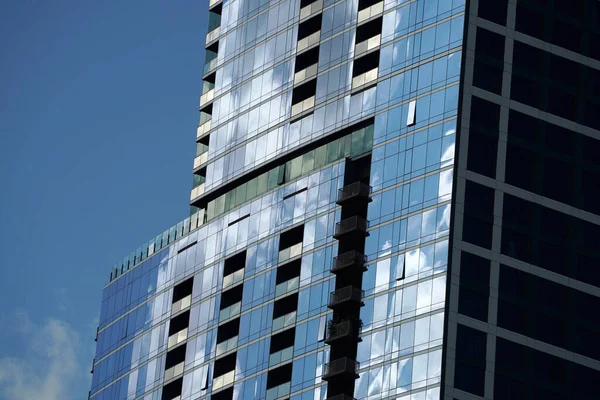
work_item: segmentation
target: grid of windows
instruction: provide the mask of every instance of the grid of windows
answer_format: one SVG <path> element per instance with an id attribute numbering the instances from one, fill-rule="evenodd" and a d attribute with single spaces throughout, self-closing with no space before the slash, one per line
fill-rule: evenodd
<path id="1" fill-rule="evenodd" d="M 450 244 L 451 250 L 449 295 L 447 309 L 443 394 L 446 398 L 535 399 L 597 398 L 599 370 L 597 346 L 599 328 L 597 318 L 583 312 L 600 301 L 596 246 L 600 231 L 600 213 L 595 200 L 599 181 L 597 151 L 600 141 L 596 96 L 598 67 L 588 41 L 597 32 L 598 1 L 581 1 L 576 4 L 554 0 L 494 1 L 471 0 L 470 7 L 467 40 L 475 45 L 470 56 L 464 57 L 461 108 L 462 114 L 458 124 L 458 144 Z"/>
<path id="2" fill-rule="evenodd" d="M 137 253 L 104 289 L 91 398 L 100 400 L 115 399 L 266 399 L 322 400 L 340 393 L 358 399 L 391 396 L 436 399 L 440 393 L 454 156 L 465 5 L 464 0 L 359 1 L 237 0 L 223 1 L 209 1 L 209 19 L 191 202 L 198 210 L 196 223 L 185 223 L 158 246 Z M 344 340 L 341 326 L 356 326 L 356 342 L 348 349 L 334 340 Z M 361 260 L 361 273 L 343 275 L 349 247 L 354 250 L 352 261 Z M 341 389 L 336 374 L 349 372 L 356 382 Z M 348 306 L 342 292 L 350 285 L 359 305 Z"/>

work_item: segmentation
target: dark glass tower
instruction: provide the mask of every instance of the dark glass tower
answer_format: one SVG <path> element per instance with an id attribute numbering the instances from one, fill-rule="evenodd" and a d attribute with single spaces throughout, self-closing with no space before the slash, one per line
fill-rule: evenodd
<path id="1" fill-rule="evenodd" d="M 600 390 L 599 325 L 594 313 L 599 299 L 600 204 L 594 196 L 600 184 L 600 2 L 587 0 L 565 5 L 562 1 L 366 0 L 210 1 L 206 49 L 190 217 L 141 246 L 113 268 L 104 291 L 90 399 L 267 400 L 435 399 L 594 398 Z"/>
<path id="2" fill-rule="evenodd" d="M 443 380 L 445 399 L 598 399 L 600 387 L 600 322 L 595 311 L 600 305 L 600 140 L 600 2 L 593 0 L 566 1 L 554 0 L 483 1 L 471 0 L 470 4 L 461 90 L 459 134 L 453 206 L 448 314 Z"/>

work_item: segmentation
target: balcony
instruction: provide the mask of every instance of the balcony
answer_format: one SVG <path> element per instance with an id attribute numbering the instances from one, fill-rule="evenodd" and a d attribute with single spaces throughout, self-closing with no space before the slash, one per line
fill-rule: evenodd
<path id="1" fill-rule="evenodd" d="M 234 272 L 228 275 L 223 278 L 223 289 L 225 289 L 238 283 L 243 281 L 244 277 L 244 269 L 240 269 L 240 270 Z"/>
<path id="2" fill-rule="evenodd" d="M 315 96 L 312 96 L 308 98 L 293 105 L 292 104 L 291 117 L 293 117 L 297 115 L 314 107 L 315 101 Z"/>
<path id="3" fill-rule="evenodd" d="M 292 359 L 293 357 L 293 346 L 284 349 L 276 352 L 272 354 L 270 354 L 269 359 L 269 366 L 272 366 Z"/>
<path id="4" fill-rule="evenodd" d="M 204 106 L 213 100 L 214 96 L 214 88 L 208 89 L 205 93 L 200 96 L 200 107 L 202 107 Z"/>
<path id="5" fill-rule="evenodd" d="M 374 69 L 368 71 L 353 78 L 352 81 L 352 89 L 355 89 L 362 86 L 370 83 L 376 80 L 377 78 L 378 72 L 378 68 L 374 68 Z"/>
<path id="6" fill-rule="evenodd" d="M 330 322 L 328 326 L 326 340 L 325 338 L 325 343 L 330 344 L 337 341 L 352 340 L 358 339 L 360 341 L 358 337 L 360 326 L 360 321 L 353 319 L 336 323 Z"/>
<path id="7" fill-rule="evenodd" d="M 190 306 L 191 302 L 191 295 L 189 295 L 172 304 L 172 315 L 177 313 L 188 308 Z"/>
<path id="8" fill-rule="evenodd" d="M 379 35 L 374 36 L 355 45 L 355 50 L 354 54 L 356 58 L 363 54 L 380 46 L 381 40 L 381 34 L 377 34 Z"/>
<path id="9" fill-rule="evenodd" d="M 214 391 L 222 387 L 233 383 L 235 376 L 235 370 L 233 370 L 229 372 L 214 378 L 213 381 L 212 387 L 213 391 Z"/>
<path id="10" fill-rule="evenodd" d="M 381 15 L 383 11 L 384 2 L 382 0 L 381 2 L 374 4 L 371 6 L 363 9 L 358 12 L 357 24 L 358 23 L 359 24 L 364 21 L 373 17 L 375 17 Z"/>
<path id="11" fill-rule="evenodd" d="M 283 295 L 294 290 L 298 289 L 299 285 L 299 277 L 296 277 L 281 283 L 276 286 L 275 291 L 275 297 L 278 297 Z"/>
<path id="12" fill-rule="evenodd" d="M 207 47 L 214 41 L 219 38 L 220 32 L 220 27 L 218 27 L 207 33 L 206 38 L 206 45 Z"/>
<path id="13" fill-rule="evenodd" d="M 221 3 L 221 0 L 209 0 L 209 9 L 211 9 L 216 5 L 219 3 Z"/>
<path id="14" fill-rule="evenodd" d="M 182 362 L 166 370 L 164 374 L 164 380 L 165 382 L 170 380 L 183 374 L 185 362 Z"/>
<path id="15" fill-rule="evenodd" d="M 337 273 L 343 270 L 359 270 L 364 271 L 367 269 L 364 266 L 367 260 L 367 257 L 358 251 L 353 250 L 337 256 L 333 260 L 333 265 L 331 269 L 331 273 Z"/>
<path id="16" fill-rule="evenodd" d="M 167 348 L 170 349 L 175 346 L 183 342 L 187 339 L 188 329 L 189 328 L 186 328 L 172 335 L 168 338 L 168 344 Z"/>
<path id="17" fill-rule="evenodd" d="M 205 184 L 203 183 L 198 186 L 192 189 L 190 195 L 190 201 L 192 202 L 197 198 L 201 196 L 204 192 L 205 188 Z"/>
<path id="18" fill-rule="evenodd" d="M 278 263 L 282 264 L 283 263 L 293 258 L 301 255 L 302 251 L 302 242 L 299 242 L 299 243 L 284 249 L 279 252 L 278 259 Z"/>
<path id="19" fill-rule="evenodd" d="M 216 67 L 218 62 L 216 57 L 209 61 L 205 61 L 205 63 L 203 69 L 203 75 L 207 75 L 208 73 L 213 71 Z"/>
<path id="20" fill-rule="evenodd" d="M 364 218 L 357 216 L 353 216 L 337 223 L 335 228 L 335 232 L 333 238 L 338 240 L 345 235 L 354 234 L 368 235 L 367 229 L 369 224 Z"/>
<path id="21" fill-rule="evenodd" d="M 332 309 L 342 308 L 344 306 L 348 306 L 354 304 L 363 305 L 362 298 L 365 292 L 353 286 L 347 286 L 330 293 L 328 307 Z"/>
<path id="22" fill-rule="evenodd" d="M 347 357 L 345 357 L 332 361 L 329 363 L 325 364 L 324 370 L 323 379 L 327 381 L 337 376 L 353 377 L 354 379 L 358 378 L 357 372 L 359 368 L 359 363 Z"/>
<path id="23" fill-rule="evenodd" d="M 320 41 L 320 30 L 318 31 L 313 33 L 305 37 L 297 42 L 297 52 L 300 52 L 316 44 Z"/>
<path id="24" fill-rule="evenodd" d="M 278 386 L 268 389 L 266 393 L 266 400 L 274 400 L 279 398 L 288 397 L 290 392 L 291 382 L 287 382 Z"/>
<path id="25" fill-rule="evenodd" d="M 211 120 L 209 120 L 198 126 L 197 131 L 197 139 L 201 138 L 203 136 L 207 133 L 208 133 L 211 128 Z"/>
<path id="26" fill-rule="evenodd" d="M 223 354 L 235 349 L 237 347 L 238 341 L 238 336 L 236 336 L 229 339 L 219 343 L 217 343 L 216 348 L 216 355 L 217 357 Z"/>
<path id="27" fill-rule="evenodd" d="M 323 0 L 318 0 L 300 9 L 300 19 L 301 21 L 305 19 L 322 10 L 323 6 Z"/>
<path id="28" fill-rule="evenodd" d="M 338 190 L 338 194 L 336 202 L 338 205 L 342 205 L 349 200 L 358 199 L 369 202 L 371 201 L 370 196 L 372 190 L 371 186 L 368 185 L 359 181 L 357 181 Z"/>
<path id="29" fill-rule="evenodd" d="M 297 313 L 298 312 L 294 311 L 287 314 L 286 314 L 274 319 L 272 323 L 272 331 L 276 331 L 282 329 L 295 323 L 296 321 L 296 317 Z"/>
<path id="30" fill-rule="evenodd" d="M 205 152 L 197 156 L 194 160 L 193 169 L 195 170 L 199 168 L 205 164 L 208 160 L 208 151 Z"/>
<path id="31" fill-rule="evenodd" d="M 222 322 L 231 318 L 236 317 L 240 314 L 241 310 L 241 301 L 230 306 L 220 310 L 219 315 L 219 322 Z"/>
<path id="32" fill-rule="evenodd" d="M 317 75 L 318 65 L 317 63 L 314 64 L 302 70 L 295 73 L 294 78 L 294 85 L 298 85 L 305 81 L 310 79 Z"/>

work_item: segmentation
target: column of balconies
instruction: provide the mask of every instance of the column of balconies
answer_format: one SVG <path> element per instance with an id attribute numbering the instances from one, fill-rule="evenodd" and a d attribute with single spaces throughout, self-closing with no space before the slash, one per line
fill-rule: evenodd
<path id="1" fill-rule="evenodd" d="M 171 309 L 171 318 L 169 324 L 166 359 L 162 395 L 162 399 L 167 400 L 174 400 L 180 398 L 182 391 L 183 377 L 190 316 L 190 309 L 193 287 L 193 278 L 190 278 L 178 284 L 173 289 L 173 293 Z"/>
<path id="2" fill-rule="evenodd" d="M 209 5 L 209 13 L 208 32 L 206 36 L 206 45 L 205 62 L 203 70 L 202 92 L 200 98 L 199 110 L 200 114 L 200 118 L 196 134 L 197 148 L 196 155 L 193 162 L 193 171 L 194 175 L 193 186 L 190 195 L 190 204 L 205 192 L 206 169 L 210 139 L 213 100 L 215 92 L 215 83 L 217 59 L 221 26 L 222 0 L 210 0 Z"/>
<path id="3" fill-rule="evenodd" d="M 239 332 L 241 307 L 243 292 L 243 284 L 244 272 L 246 261 L 246 251 L 242 251 L 226 259 L 225 260 L 223 270 L 223 291 L 220 296 L 219 317 L 219 323 L 217 331 L 215 359 L 212 383 L 212 391 L 222 391 L 221 397 L 226 398 L 230 398 L 229 393 L 229 389 L 235 378 L 235 365 L 236 361 Z"/>
<path id="4" fill-rule="evenodd" d="M 341 220 L 335 227 L 334 238 L 338 240 L 338 254 L 333 261 L 331 270 L 336 276 L 336 290 L 330 293 L 328 307 L 333 310 L 333 318 L 328 324 L 325 342 L 330 345 L 330 361 L 325 365 L 323 379 L 328 381 L 328 399 L 337 399 L 341 400 L 352 399 L 354 391 L 354 379 L 358 377 L 359 364 L 355 361 L 362 323 L 360 319 L 360 309 L 363 305 L 362 277 L 367 259 L 364 253 L 365 239 L 368 235 L 367 206 L 370 201 L 371 188 L 360 179 L 348 184 L 357 176 L 364 177 L 370 167 L 370 161 L 357 163 L 347 160 L 345 175 L 346 185 L 338 191 L 337 204 L 342 207 Z"/>

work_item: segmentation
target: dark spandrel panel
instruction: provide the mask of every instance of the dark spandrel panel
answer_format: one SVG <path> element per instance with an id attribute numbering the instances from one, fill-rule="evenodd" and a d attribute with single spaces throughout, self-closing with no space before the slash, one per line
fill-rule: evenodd
<path id="1" fill-rule="evenodd" d="M 533 1 L 529 0 L 517 4 L 516 24 L 515 29 L 518 31 L 550 43 L 587 56 L 598 59 L 598 55 L 596 43 L 592 41 L 600 31 L 598 22 L 600 19 L 597 0 L 581 0 L 573 2 L 561 0 Z"/>
<path id="2" fill-rule="evenodd" d="M 574 204 L 575 187 L 574 186 L 576 173 L 575 166 L 570 163 L 551 157 L 544 157 L 543 164 L 543 172 L 542 189 L 541 194 L 546 197 L 553 199 L 566 204 Z"/>
<path id="3" fill-rule="evenodd" d="M 501 250 L 502 254 L 529 263 L 534 263 L 533 250 L 534 240 L 529 235 L 525 235 L 514 229 L 506 227 L 502 227 Z"/>
<path id="4" fill-rule="evenodd" d="M 504 36 L 480 27 L 477 27 L 477 34 L 475 54 L 476 59 L 479 57 L 488 62 L 500 65 L 504 63 L 504 52 L 505 38 Z"/>
<path id="5" fill-rule="evenodd" d="M 498 302 L 497 326 L 504 328 L 517 333 L 526 334 L 528 321 L 528 314 L 526 309 L 515 304 L 503 301 Z"/>
<path id="6" fill-rule="evenodd" d="M 483 396 L 484 392 L 485 376 L 487 333 L 459 324 L 458 323 L 457 328 L 456 357 L 455 372 L 455 387 L 476 395 Z"/>
<path id="7" fill-rule="evenodd" d="M 527 394 L 527 398 L 562 398 L 595 399 L 600 389 L 600 371 L 595 370 L 504 339 L 499 337 L 496 343 L 496 361 L 495 390 L 496 398 L 523 398 L 523 394 Z M 505 393 L 514 394 L 516 397 L 504 397 Z"/>
<path id="8" fill-rule="evenodd" d="M 600 46 L 591 46 L 590 52 L 589 56 L 597 60 L 600 60 Z M 595 43 L 600 43 L 600 33 L 591 33 L 590 36 L 590 42 Z"/>
<path id="9" fill-rule="evenodd" d="M 581 208 L 595 214 L 600 215 L 600 172 L 584 169 L 580 177 L 581 181 Z"/>
<path id="10" fill-rule="evenodd" d="M 487 322 L 488 310 L 490 267 L 490 260 L 462 251 L 461 256 L 459 299 L 459 305 L 458 309 L 459 313 L 482 321 Z"/>
<path id="11" fill-rule="evenodd" d="M 545 30 L 545 22 L 543 14 L 534 10 L 523 7 L 519 7 L 517 8 L 515 29 L 520 32 L 542 39 L 546 37 Z"/>
<path id="12" fill-rule="evenodd" d="M 470 128 L 467 161 L 467 169 L 486 176 L 494 178 L 496 170 L 497 146 L 499 131 L 500 105 L 487 101 L 473 95 L 471 101 Z"/>
<path id="13" fill-rule="evenodd" d="M 498 138 L 500 115 L 500 105 L 483 99 L 476 96 L 472 96 L 471 101 L 471 126 L 476 125 L 481 130 Z"/>
<path id="14" fill-rule="evenodd" d="M 513 47 L 513 74 L 526 77 L 528 76 L 533 77 L 541 75 L 548 66 L 544 64 L 547 62 L 544 56 L 545 52 L 543 50 L 521 43 L 523 42 L 515 41 Z M 517 60 L 516 64 L 514 61 Z"/>
<path id="15" fill-rule="evenodd" d="M 509 116 L 508 133 L 511 137 L 518 138 L 526 142 L 536 143 L 537 139 L 538 133 L 542 129 L 538 127 L 543 121 L 525 114 L 518 112 L 514 110 L 510 110 Z"/>
<path id="16" fill-rule="evenodd" d="M 552 56 L 549 59 L 549 78 L 553 80 L 555 83 L 564 85 L 566 87 L 577 87 L 580 83 L 580 81 L 583 77 L 579 75 L 579 64 L 571 60 L 562 57 Z"/>
<path id="17" fill-rule="evenodd" d="M 477 28 L 475 55 L 475 61 L 473 81 L 474 86 L 497 94 L 501 94 L 504 59 L 504 47 L 505 37 L 482 28 Z"/>
<path id="18" fill-rule="evenodd" d="M 498 141 L 497 139 L 482 133 L 472 128 L 471 129 L 469 135 L 469 143 L 467 155 L 467 169 L 491 178 L 495 178 L 496 172 L 497 153 Z"/>
<path id="19" fill-rule="evenodd" d="M 554 19 L 551 27 L 551 35 L 550 42 L 558 46 L 583 54 L 588 52 L 583 40 L 587 35 L 583 32 L 577 24 L 558 19 Z"/>
<path id="20" fill-rule="evenodd" d="M 482 321 L 487 323 L 488 309 L 489 295 L 461 285 L 459 288 L 459 300 L 458 311 L 459 313 Z"/>
<path id="21" fill-rule="evenodd" d="M 490 266 L 490 260 L 464 251 L 461 254 L 461 259 L 460 284 L 472 287 L 478 288 L 482 291 L 489 292 Z"/>
<path id="22" fill-rule="evenodd" d="M 536 156 L 535 152 L 526 148 L 516 145 L 509 141 L 507 147 L 505 170 L 505 182 L 507 183 L 529 191 L 536 191 L 536 179 L 540 176 L 538 170 Z"/>
<path id="23" fill-rule="evenodd" d="M 600 130 L 600 118 L 595 113 L 590 116 L 590 112 L 600 107 L 600 99 L 597 94 L 600 88 L 600 71 L 547 52 L 515 40 L 513 54 L 513 72 L 511 84 L 511 98 L 517 101 L 561 117 Z"/>
<path id="24" fill-rule="evenodd" d="M 502 265 L 500 269 L 499 301 L 498 306 L 498 326 L 538 340 L 547 343 L 596 359 L 600 359 L 600 349 L 596 344 L 600 338 L 600 327 L 594 319 L 587 318 L 579 310 L 586 309 L 598 309 L 600 305 L 599 298 L 507 266 Z"/>
<path id="25" fill-rule="evenodd" d="M 511 84 L 511 99 L 535 107 L 539 107 L 542 97 L 542 85 L 538 82 L 528 77 L 513 74 Z"/>
<path id="26" fill-rule="evenodd" d="M 463 240 L 485 248 L 491 248 L 493 221 L 494 193 L 494 189 L 481 185 L 471 181 L 467 181 L 465 193 L 465 212 L 463 226 Z"/>
<path id="27" fill-rule="evenodd" d="M 509 118 L 508 138 L 505 174 L 506 183 L 581 209 L 600 215 L 600 203 L 597 199 L 600 192 L 600 168 L 597 157 L 600 152 L 600 141 L 595 139 L 521 113 L 511 110 Z"/>
<path id="28" fill-rule="evenodd" d="M 585 104 L 584 120 L 583 118 L 582 124 L 593 127 L 596 129 L 600 129 L 600 114 L 600 105 L 596 102 L 591 101 L 587 101 Z M 597 38 L 600 39 L 600 36 Z"/>
<path id="29" fill-rule="evenodd" d="M 479 60 L 475 60 L 474 64 L 473 81 L 474 86 L 499 95 L 501 95 L 503 70 L 496 66 L 488 64 Z"/>
<path id="30" fill-rule="evenodd" d="M 545 110 L 550 113 L 561 117 L 567 119 L 574 121 L 578 120 L 578 103 L 576 94 L 560 88 L 548 87 L 547 90 L 547 106 Z"/>
<path id="31" fill-rule="evenodd" d="M 484 396 L 485 378 L 485 366 L 476 366 L 457 360 L 455 363 L 454 387 L 461 390 L 480 396 Z"/>
<path id="32" fill-rule="evenodd" d="M 465 194 L 465 213 L 467 213 L 489 221 L 493 221 L 494 195 L 494 189 L 471 181 L 467 180 Z"/>
<path id="33" fill-rule="evenodd" d="M 576 153 L 579 139 L 584 139 L 585 136 L 574 134 L 573 131 L 542 121 L 532 117 L 527 117 L 530 119 L 539 122 L 540 129 L 533 132 L 539 135 L 531 141 L 534 142 L 536 141 L 543 142 L 542 136 L 545 136 L 545 147 L 546 149 L 565 156 L 572 157 L 576 157 Z M 598 143 L 597 139 L 592 141 Z M 511 113 L 510 118 L 514 115 Z"/>
<path id="34" fill-rule="evenodd" d="M 502 25 L 506 25 L 507 12 L 508 4 L 508 0 L 495 0 L 493 1 L 485 0 L 478 3 L 478 15 L 479 17 L 496 23 Z"/>
<path id="35" fill-rule="evenodd" d="M 493 223 L 465 214 L 463 220 L 463 240 L 473 244 L 487 249 L 491 249 L 492 241 Z"/>
<path id="36" fill-rule="evenodd" d="M 539 257 L 537 264 L 548 270 L 559 274 L 577 277 L 576 272 L 569 272 L 569 266 L 578 258 L 572 257 L 571 251 L 563 247 L 553 243 L 542 241 L 538 241 L 539 249 Z M 589 280 L 576 278 L 580 280 L 587 281 Z M 573 266 L 573 271 L 576 269 Z"/>
<path id="37" fill-rule="evenodd" d="M 541 233 L 543 238 L 551 240 L 554 239 L 557 241 L 567 241 L 573 229 L 571 225 L 571 219 L 568 215 L 555 210 L 544 207 L 539 209 L 540 215 Z"/>
<path id="38" fill-rule="evenodd" d="M 600 226 L 547 208 L 541 205 L 533 203 L 517 197 L 505 194 L 503 205 L 503 221 L 501 250 L 503 254 L 520 260 L 534 264 L 540 267 L 593 285 L 600 286 L 600 268 L 595 267 L 600 265 L 600 256 L 597 250 L 598 237 L 600 237 Z"/>
<path id="39" fill-rule="evenodd" d="M 494 398 L 499 399 L 523 400 L 527 400 L 532 399 L 528 392 L 527 388 L 524 384 L 501 375 L 496 374 L 494 377 Z"/>
<path id="40" fill-rule="evenodd" d="M 600 170 L 600 166 L 598 164 L 598 154 L 600 154 L 600 140 L 595 139 L 591 137 L 582 135 L 581 138 L 583 142 L 582 147 L 582 157 L 584 164 L 587 164 L 592 167 L 596 167 L 595 170 Z M 570 130 L 566 132 L 571 132 Z"/>
<path id="41" fill-rule="evenodd" d="M 457 326 L 456 359 L 478 366 L 485 366 L 486 351 L 487 333 L 459 324 Z"/>

